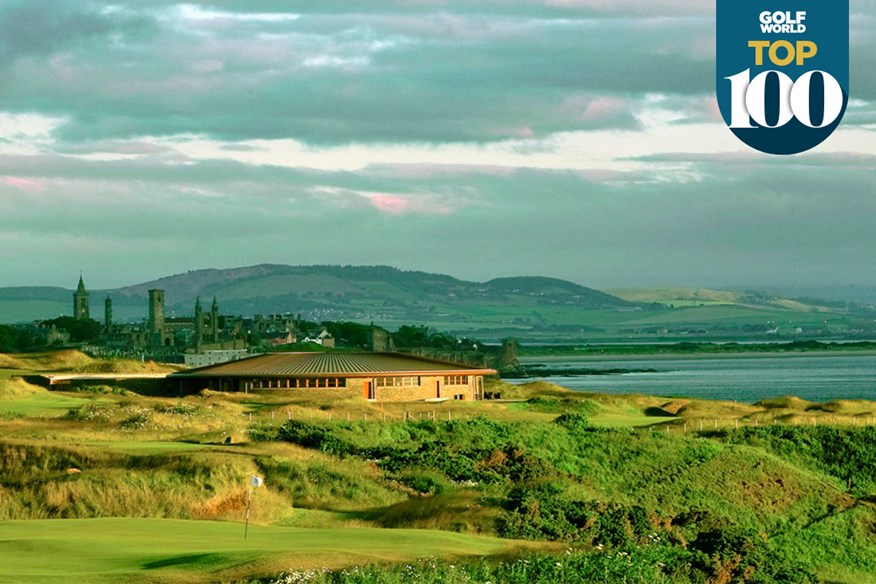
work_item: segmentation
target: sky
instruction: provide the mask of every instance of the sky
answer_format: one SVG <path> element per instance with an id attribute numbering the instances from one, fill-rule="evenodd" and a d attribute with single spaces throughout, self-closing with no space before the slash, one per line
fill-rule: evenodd
<path id="1" fill-rule="evenodd" d="M 715 100 L 715 2 L 694 0 L 373 0 L 365 1 L 221 0 L 205 3 L 54 0 L 0 0 L 0 286 L 54 285 L 74 288 L 81 270 L 90 288 L 118 287 L 190 270 L 266 263 L 388 265 L 482 281 L 501 276 L 532 275 L 559 277 L 601 289 L 638 286 L 767 287 L 776 285 L 873 284 L 876 242 L 876 0 L 851 0 L 851 99 L 842 125 L 828 140 L 808 153 L 787 157 L 758 154 L 737 140 L 722 122 Z"/>

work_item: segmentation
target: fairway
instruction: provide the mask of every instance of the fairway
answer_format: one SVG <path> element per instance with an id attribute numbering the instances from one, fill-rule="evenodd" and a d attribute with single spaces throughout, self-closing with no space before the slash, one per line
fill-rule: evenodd
<path id="1" fill-rule="evenodd" d="M 379 562 L 409 561 L 423 557 L 486 556 L 508 552 L 525 544 L 516 541 L 429 530 L 361 528 L 347 529 L 312 529 L 250 525 L 246 541 L 243 523 L 125 518 L 11 521 L 0 522 L 0 582 L 59 582 L 74 583 L 99 582 L 210 582 L 278 573 L 289 569 L 332 567 Z"/>
<path id="2" fill-rule="evenodd" d="M 77 408 L 90 401 L 86 399 L 45 392 L 24 396 L 17 396 L 13 398 L 6 398 L 0 397 L 0 414 L 5 412 L 20 415 L 25 417 L 48 416 L 59 416 L 73 408 Z"/>

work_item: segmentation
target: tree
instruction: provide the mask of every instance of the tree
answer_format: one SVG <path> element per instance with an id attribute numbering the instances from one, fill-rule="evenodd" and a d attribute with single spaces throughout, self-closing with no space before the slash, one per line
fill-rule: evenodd
<path id="1" fill-rule="evenodd" d="M 16 352 L 18 349 L 18 345 L 16 335 L 14 329 L 7 325 L 0 325 L 0 352 L 5 353 Z"/>
<path id="2" fill-rule="evenodd" d="M 90 342 L 98 339 L 102 329 L 102 325 L 97 321 L 90 319 L 78 319 L 68 316 L 63 316 L 41 323 L 46 326 L 53 326 L 66 331 L 71 335 L 70 340 L 73 342 Z"/>

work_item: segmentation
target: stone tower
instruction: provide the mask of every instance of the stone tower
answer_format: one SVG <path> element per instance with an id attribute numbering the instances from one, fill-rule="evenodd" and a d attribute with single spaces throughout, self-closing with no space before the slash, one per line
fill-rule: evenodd
<path id="1" fill-rule="evenodd" d="M 368 336 L 368 350 L 374 352 L 385 352 L 394 350 L 394 342 L 389 332 L 379 326 L 375 326 L 372 321 Z"/>
<path id="2" fill-rule="evenodd" d="M 89 294 L 85 288 L 83 279 L 81 273 L 77 289 L 73 296 L 74 303 L 73 312 L 74 319 L 79 320 L 86 320 L 90 318 L 89 309 Z"/>
<path id="3" fill-rule="evenodd" d="M 113 321 L 112 300 L 108 294 L 105 299 L 104 324 L 105 334 L 112 334 Z"/>
<path id="4" fill-rule="evenodd" d="M 218 318 L 218 305 L 216 297 L 214 296 L 212 305 L 211 310 L 211 343 L 219 343 Z"/>
<path id="5" fill-rule="evenodd" d="M 156 335 L 160 338 L 163 335 L 165 327 L 164 314 L 164 308 L 165 294 L 164 290 L 158 289 L 153 289 L 149 291 L 149 307 L 148 332 L 152 335 Z"/>
<path id="6" fill-rule="evenodd" d="M 199 297 L 196 297 L 194 323 L 195 329 L 195 340 L 196 352 L 200 352 L 203 341 L 204 317 Z"/>

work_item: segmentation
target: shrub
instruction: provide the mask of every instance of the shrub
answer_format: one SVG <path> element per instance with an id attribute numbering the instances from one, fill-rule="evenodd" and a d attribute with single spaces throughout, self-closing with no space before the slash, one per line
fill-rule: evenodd
<path id="1" fill-rule="evenodd" d="M 445 477 L 438 473 L 433 471 L 423 470 L 412 470 L 402 474 L 397 480 L 403 484 L 409 487 L 418 493 L 426 495 L 435 495 L 444 493 L 451 489 L 451 487 Z"/>
<path id="2" fill-rule="evenodd" d="M 831 426 L 808 427 L 804 426 L 766 426 L 758 428 L 748 428 L 722 433 L 722 437 L 729 442 L 747 444 L 764 448 L 788 459 L 796 459 L 842 481 L 856 496 L 865 496 L 876 492 L 876 428 L 871 427 L 850 429 Z"/>
<path id="3" fill-rule="evenodd" d="M 753 529 L 734 526 L 726 526 L 719 529 L 708 530 L 699 534 L 689 547 L 702 553 L 700 563 L 700 568 L 717 581 L 764 583 L 781 582 L 803 584 L 818 582 L 818 578 L 807 568 L 797 561 L 783 557 L 769 548 L 766 536 Z"/>
<path id="4" fill-rule="evenodd" d="M 270 422 L 256 422 L 247 427 L 247 434 L 250 440 L 256 442 L 268 442 L 277 440 L 281 430 Z"/>
<path id="5" fill-rule="evenodd" d="M 92 403 L 88 403 L 78 408 L 69 409 L 65 416 L 67 419 L 79 421 L 109 421 L 111 417 L 111 408 L 108 404 Z"/>
<path id="6" fill-rule="evenodd" d="M 553 421 L 554 423 L 563 427 L 573 432 L 579 432 L 587 430 L 589 427 L 589 421 L 585 415 L 578 413 L 567 413 L 561 415 Z"/>
<path id="7" fill-rule="evenodd" d="M 327 453 L 342 456 L 353 454 L 356 450 L 354 446 L 339 438 L 333 433 L 331 428 L 308 423 L 298 420 L 289 420 L 280 427 L 277 433 L 277 438 L 308 448 L 318 449 Z"/>
<path id="8" fill-rule="evenodd" d="M 121 422 L 120 427 L 127 430 L 137 430 L 147 428 L 151 421 L 151 416 L 148 411 L 143 410 L 135 413 Z"/>

